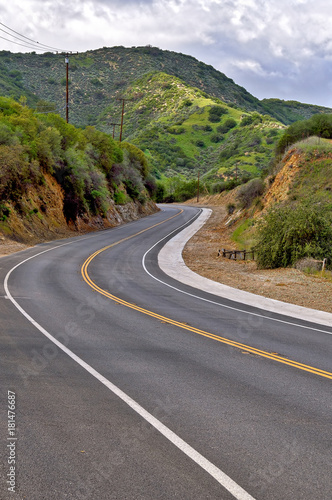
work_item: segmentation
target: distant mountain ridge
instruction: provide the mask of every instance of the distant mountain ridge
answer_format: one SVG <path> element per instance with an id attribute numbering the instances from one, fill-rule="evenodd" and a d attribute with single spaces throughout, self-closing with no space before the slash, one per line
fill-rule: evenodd
<path id="1" fill-rule="evenodd" d="M 233 104 L 247 111 L 256 111 L 262 114 L 269 114 L 286 125 L 302 117 L 307 118 L 318 112 L 332 112 L 332 109 L 306 104 L 284 101 L 273 99 L 259 100 L 220 71 L 190 56 L 149 46 L 126 48 L 121 46 L 106 48 L 70 55 L 69 62 L 70 94 L 70 120 L 76 126 L 94 125 L 108 102 L 125 93 L 129 84 L 151 72 L 163 72 L 181 79 L 189 85 L 198 89 L 229 104 Z M 64 116 L 65 74 L 65 64 L 64 55 L 49 53 L 40 54 L 30 53 L 12 53 L 8 51 L 0 51 L 0 94 L 18 99 L 21 94 L 26 94 L 30 105 L 35 105 L 39 99 L 54 103 L 58 111 Z"/>
<path id="2" fill-rule="evenodd" d="M 195 177 L 198 169 L 213 179 L 238 177 L 241 173 L 245 176 L 255 176 L 267 169 L 273 157 L 275 144 L 286 125 L 300 119 L 305 119 L 317 113 L 332 113 L 332 109 L 289 101 L 274 99 L 259 100 L 224 74 L 190 56 L 149 46 L 127 48 L 119 46 L 69 55 L 69 123 L 84 128 L 88 125 L 92 125 L 118 139 L 124 98 L 124 118 L 122 139 L 131 142 L 143 150 L 149 158 L 157 178 L 160 173 L 170 177 L 181 174 L 187 178 Z M 13 97 L 17 100 L 24 94 L 28 104 L 41 112 L 55 111 L 65 118 L 66 72 L 65 58 L 63 54 L 25 54 L 0 51 L 0 94 Z M 220 116 L 209 116 L 215 107 L 219 107 Z"/>

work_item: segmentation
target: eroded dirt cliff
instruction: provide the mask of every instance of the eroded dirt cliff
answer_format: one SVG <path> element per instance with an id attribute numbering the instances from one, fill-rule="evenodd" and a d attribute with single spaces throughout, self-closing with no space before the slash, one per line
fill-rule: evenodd
<path id="1" fill-rule="evenodd" d="M 159 210 L 153 201 L 148 201 L 144 204 L 135 201 L 122 205 L 111 205 L 105 217 L 97 216 L 90 217 L 86 216 L 80 217 L 74 222 L 67 223 L 63 213 L 63 192 L 60 186 L 50 174 L 44 174 L 44 183 L 37 188 L 33 186 L 29 186 L 24 196 L 20 198 L 19 203 L 6 203 L 8 210 L 8 216 L 0 222 L 0 255 L 4 255 L 44 241 L 72 236 L 77 234 L 119 225 L 125 222 L 135 220 Z"/>

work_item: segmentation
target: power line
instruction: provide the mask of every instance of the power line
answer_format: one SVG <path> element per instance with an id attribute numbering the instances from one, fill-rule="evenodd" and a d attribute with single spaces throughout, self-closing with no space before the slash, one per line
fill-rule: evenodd
<path id="1" fill-rule="evenodd" d="M 71 52 L 66 50 L 46 45 L 46 44 L 41 43 L 23 35 L 0 22 L 0 25 L 19 36 L 20 38 L 17 37 L 0 28 L 1 31 L 5 33 L 11 37 L 16 39 L 20 41 L 21 42 L 25 42 L 26 39 L 27 40 L 38 46 L 32 46 L 32 44 L 23 45 L 27 47 L 30 48 L 34 48 L 37 50 L 45 51 L 45 49 L 51 49 L 52 51 L 63 52 Z M 7 39 L 3 37 L 0 37 L 12 43 L 16 43 L 18 45 L 22 45 L 16 42 Z M 22 40 L 22 38 L 25 39 L 25 40 Z"/>
<path id="2" fill-rule="evenodd" d="M 0 36 L 0 38 L 14 44 L 28 48 L 33 48 L 34 50 L 38 50 L 45 51 L 45 49 L 40 49 L 32 45 L 23 44 L 16 42 L 12 40 L 10 40 L 4 37 Z"/>
<path id="3" fill-rule="evenodd" d="M 1 31 L 10 36 L 20 41 L 21 43 L 23 40 L 21 38 L 17 37 L 14 35 L 12 35 L 5 30 L 4 30 L 0 28 L 0 32 Z M 35 47 L 31 45 L 33 44 L 30 44 L 28 45 L 25 46 L 33 47 Z M 11 40 L 6 39 L 6 40 L 11 42 L 16 43 Z M 27 43 L 26 41 L 25 44 Z"/>

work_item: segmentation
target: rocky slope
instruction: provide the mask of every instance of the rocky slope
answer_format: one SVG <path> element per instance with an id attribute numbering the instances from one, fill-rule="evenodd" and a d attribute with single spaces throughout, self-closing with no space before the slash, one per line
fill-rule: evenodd
<path id="1" fill-rule="evenodd" d="M 32 245 L 43 241 L 72 236 L 76 234 L 119 225 L 153 213 L 158 210 L 154 202 L 148 200 L 143 204 L 136 200 L 122 205 L 112 204 L 105 216 L 82 216 L 77 218 L 75 222 L 67 223 L 63 213 L 63 204 L 64 194 L 60 186 L 50 174 L 44 173 L 45 183 L 37 188 L 31 185 L 21 199 L 20 204 L 20 211 L 18 211 L 14 203 L 7 203 L 7 207 L 10 212 L 10 217 L 5 221 L 0 222 L 0 255 L 23 248 L 27 245 Z"/>

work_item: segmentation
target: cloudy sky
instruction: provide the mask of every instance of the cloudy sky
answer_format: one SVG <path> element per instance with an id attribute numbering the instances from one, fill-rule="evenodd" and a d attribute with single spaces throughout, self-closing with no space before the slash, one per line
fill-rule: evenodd
<path id="1" fill-rule="evenodd" d="M 126 47 L 148 45 L 189 54 L 223 72 L 258 98 L 273 97 L 332 107 L 332 14 L 331 3 L 326 0 L 17 0 L 0 0 L 0 29 L 7 30 L 4 25 L 33 40 L 66 50 L 77 51 L 122 45 Z M 14 52 L 34 50 L 7 42 L 4 38 L 19 42 L 0 30 L 0 48 Z"/>

